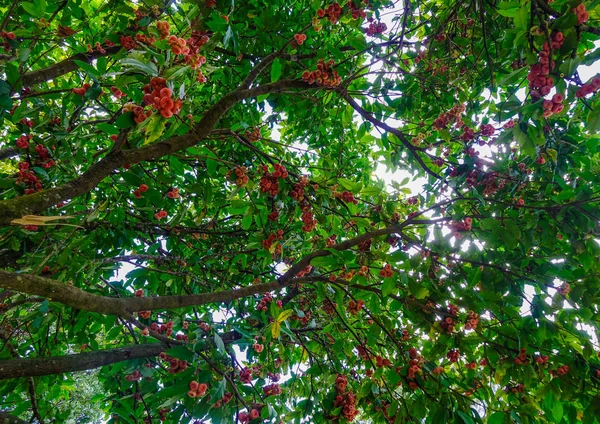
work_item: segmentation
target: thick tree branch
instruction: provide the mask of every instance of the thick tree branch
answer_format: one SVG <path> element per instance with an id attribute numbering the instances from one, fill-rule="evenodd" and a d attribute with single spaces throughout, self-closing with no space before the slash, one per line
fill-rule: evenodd
<path id="1" fill-rule="evenodd" d="M 45 68 L 23 74 L 22 79 L 23 86 L 28 87 L 44 82 L 52 80 L 58 77 L 76 70 L 79 68 L 75 60 L 77 60 L 89 63 L 99 57 L 112 55 L 121 50 L 121 46 L 105 47 L 105 53 L 102 53 L 96 50 L 91 53 L 80 53 L 56 63 Z"/>
<path id="2" fill-rule="evenodd" d="M 88 370 L 128 360 L 158 356 L 162 352 L 170 348 L 169 344 L 161 343 L 152 343 L 105 350 L 54 357 L 26 358 L 10 360 L 0 360 L 0 380 L 24 377 L 33 377 Z M 236 331 L 230 331 L 220 335 L 225 344 L 230 344 L 242 338 L 241 334 Z"/>
<path id="3" fill-rule="evenodd" d="M 17 417 L 6 412 L 0 412 L 0 424 L 29 424 L 25 421 Z"/>
<path id="4" fill-rule="evenodd" d="M 17 156 L 18 154 L 18 150 L 16 147 L 10 146 L 2 149 L 0 149 L 0 160 L 6 159 Z"/>
<path id="5" fill-rule="evenodd" d="M 206 113 L 194 128 L 186 135 L 178 136 L 137 149 L 116 151 L 110 153 L 78 177 L 63 185 L 55 188 L 7 200 L 0 201 L 0 225 L 8 225 L 13 220 L 29 214 L 37 214 L 60 202 L 77 197 L 90 191 L 114 170 L 128 163 L 133 163 L 158 158 L 194 146 L 207 138 L 211 131 L 223 115 L 239 101 L 270 93 L 276 93 L 291 89 L 318 89 L 318 87 L 299 80 L 284 80 L 247 89 L 233 91 L 222 98 L 210 109 Z"/>
<path id="6" fill-rule="evenodd" d="M 127 317 L 130 313 L 139 311 L 172 309 L 207 304 L 226 302 L 266 292 L 277 291 L 288 285 L 302 282 L 304 278 L 295 278 L 298 274 L 309 265 L 313 258 L 331 255 L 331 250 L 320 250 L 307 255 L 295 264 L 276 281 L 244 287 L 237 289 L 218 292 L 188 295 L 149 297 L 114 298 L 93 294 L 86 291 L 58 281 L 34 275 L 13 273 L 0 270 L 0 287 L 5 289 L 48 298 L 52 300 L 77 309 L 104 314 L 109 314 Z M 364 241 L 383 235 L 387 235 L 401 232 L 407 225 L 426 223 L 438 223 L 447 220 L 443 218 L 439 220 L 421 220 L 409 219 L 400 224 L 369 232 L 335 245 L 331 248 L 340 251 L 349 249 Z"/>

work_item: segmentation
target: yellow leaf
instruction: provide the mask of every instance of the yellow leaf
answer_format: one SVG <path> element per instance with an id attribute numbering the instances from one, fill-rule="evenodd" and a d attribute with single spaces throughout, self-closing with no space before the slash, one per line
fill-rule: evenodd
<path id="1" fill-rule="evenodd" d="M 279 338 L 281 331 L 281 327 L 279 322 L 275 321 L 273 324 L 271 332 L 272 332 L 272 337 L 275 338 Z"/>
<path id="2" fill-rule="evenodd" d="M 280 243 L 274 243 L 274 245 L 273 243 L 269 249 L 269 253 L 273 254 L 275 251 L 277 247 L 277 245 Z"/>
<path id="3" fill-rule="evenodd" d="M 52 225 L 70 225 L 68 224 L 51 223 L 50 221 L 73 218 L 72 216 L 44 216 L 30 215 L 26 215 L 20 218 L 12 220 L 10 224 L 19 225 L 33 225 L 37 226 Z"/>
<path id="4" fill-rule="evenodd" d="M 293 310 L 289 309 L 291 310 L 285 310 L 281 312 L 277 318 L 277 322 L 280 323 L 282 323 L 287 319 L 293 314 Z"/>

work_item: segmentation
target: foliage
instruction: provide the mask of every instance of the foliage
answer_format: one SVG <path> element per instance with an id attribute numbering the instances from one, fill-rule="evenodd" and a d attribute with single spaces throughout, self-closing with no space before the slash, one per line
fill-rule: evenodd
<path id="1" fill-rule="evenodd" d="M 3 51 L 0 55 L 0 119 L 4 125 L 0 147 L 0 408 L 14 417 L 41 422 L 95 422 L 100 411 L 110 423 L 206 422 L 539 423 L 597 423 L 600 415 L 598 188 L 600 181 L 600 77 L 590 73 L 600 56 L 600 0 L 385 1 L 183 0 L 179 1 L 13 0 L 0 5 Z"/>

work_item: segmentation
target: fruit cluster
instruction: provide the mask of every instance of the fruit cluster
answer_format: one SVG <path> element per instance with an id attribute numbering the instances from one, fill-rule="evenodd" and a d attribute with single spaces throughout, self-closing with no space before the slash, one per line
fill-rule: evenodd
<path id="1" fill-rule="evenodd" d="M 253 130 L 246 130 L 245 135 L 246 138 L 251 142 L 256 142 L 262 138 L 261 132 L 259 127 L 255 127 L 251 129 Z"/>
<path id="2" fill-rule="evenodd" d="M 119 99 L 125 96 L 125 95 L 121 90 L 114 86 L 111 86 L 110 90 L 114 97 L 118 99 Z"/>
<path id="3" fill-rule="evenodd" d="M 310 208 L 310 206 L 305 206 L 302 210 L 301 219 L 304 225 L 302 226 L 302 230 L 305 232 L 309 232 L 315 229 L 317 222 L 314 218 L 313 214 Z"/>
<path id="4" fill-rule="evenodd" d="M 343 191 L 342 193 L 337 195 L 336 197 L 342 200 L 347 203 L 349 203 L 358 204 L 358 200 L 354 198 L 354 194 L 349 191 Z"/>
<path id="5" fill-rule="evenodd" d="M 230 402 L 233 397 L 233 394 L 228 392 L 229 393 L 225 393 L 222 398 L 215 403 L 214 407 L 217 408 L 221 407 L 221 406 Z"/>
<path id="6" fill-rule="evenodd" d="M 295 34 L 294 37 L 294 41 L 295 41 L 297 45 L 302 45 L 306 39 L 308 37 L 304 34 Z"/>
<path id="7" fill-rule="evenodd" d="M 467 217 L 462 221 L 450 221 L 449 226 L 455 234 L 466 231 L 470 231 L 472 227 L 472 218 L 468 217 Z"/>
<path id="8" fill-rule="evenodd" d="M 575 8 L 571 11 L 577 15 L 578 24 L 582 24 L 586 22 L 589 18 L 589 13 L 586 9 L 585 3 L 581 3 Z"/>
<path id="9" fill-rule="evenodd" d="M 29 139 L 30 141 L 33 137 L 32 133 L 27 135 L 21 135 L 18 139 L 17 137 L 16 143 L 17 147 L 24 148 L 22 149 L 27 149 L 29 146 Z"/>
<path id="10" fill-rule="evenodd" d="M 43 189 L 40 179 L 37 177 L 33 171 L 29 169 L 30 165 L 26 162 L 20 162 L 18 165 L 18 177 L 15 184 L 21 185 L 22 184 L 28 186 L 24 191 L 26 195 L 34 193 Z"/>
<path id="11" fill-rule="evenodd" d="M 172 374 L 180 373 L 186 370 L 188 366 L 187 361 L 174 358 L 162 351 L 159 355 L 161 359 L 169 363 L 169 367 L 167 371 Z"/>
<path id="12" fill-rule="evenodd" d="M 456 105 L 447 112 L 443 112 L 434 120 L 433 125 L 434 129 L 445 129 L 454 121 L 456 127 L 458 128 L 463 125 L 462 116 L 461 116 L 465 111 L 467 107 L 463 104 L 459 104 L 461 105 Z"/>
<path id="13" fill-rule="evenodd" d="M 263 174 L 259 183 L 259 188 L 261 192 L 266 193 L 272 197 L 274 197 L 278 194 L 279 190 L 279 186 L 278 179 L 283 177 L 284 179 L 288 177 L 288 173 L 284 165 L 278 164 L 274 164 L 274 172 L 269 173 L 268 166 L 264 165 L 260 168 Z"/>
<path id="14" fill-rule="evenodd" d="M 335 63 L 332 59 L 326 62 L 322 59 L 319 59 L 316 71 L 304 71 L 302 75 L 302 79 L 310 84 L 315 84 L 329 88 L 337 87 L 341 83 L 342 79 L 339 75 L 338 72 L 333 70 L 332 68 Z"/>
<path id="15" fill-rule="evenodd" d="M 130 36 L 121 35 L 120 40 L 120 42 L 121 46 L 127 50 L 132 50 L 136 48 L 137 46 L 137 42 Z"/>
<path id="16" fill-rule="evenodd" d="M 150 329 L 153 331 L 157 332 L 158 334 L 162 334 L 164 333 L 167 337 L 171 335 L 173 331 L 173 325 L 174 325 L 172 321 L 168 321 L 167 323 L 163 324 L 159 324 L 155 322 L 154 322 L 150 325 Z"/>
<path id="17" fill-rule="evenodd" d="M 476 312 L 469 310 L 468 315 L 465 325 L 465 330 L 470 330 L 474 329 L 478 326 L 479 322 L 479 314 L 475 313 Z"/>
<path id="18" fill-rule="evenodd" d="M 339 374 L 336 379 L 336 388 L 337 394 L 334 403 L 334 408 L 342 408 L 341 412 L 343 417 L 349 422 L 352 422 L 358 414 L 359 412 L 356 408 L 357 400 L 356 395 L 351 391 L 347 391 L 347 378 L 343 375 Z"/>
<path id="19" fill-rule="evenodd" d="M 551 374 L 561 376 L 567 374 L 569 370 L 569 366 L 568 365 L 564 365 L 559 367 L 558 367 L 556 371 L 555 372 L 551 372 Z"/>
<path id="20" fill-rule="evenodd" d="M 532 65 L 527 77 L 533 98 L 537 98 L 546 96 L 554 85 L 554 81 L 549 75 L 550 71 L 554 68 L 555 63 L 550 56 L 550 48 L 547 42 L 543 44 L 543 48 L 539 53 L 539 58 L 538 63 Z"/>
<path id="21" fill-rule="evenodd" d="M 460 353 L 458 349 L 452 349 L 447 352 L 447 357 L 452 363 L 456 363 L 460 357 Z"/>
<path id="22" fill-rule="evenodd" d="M 268 306 L 267 306 L 273 299 L 270 293 L 265 293 L 264 297 L 261 300 L 257 306 L 257 310 L 267 311 L 268 310 Z"/>
<path id="23" fill-rule="evenodd" d="M 256 420 L 259 416 L 259 412 L 257 409 L 253 409 L 248 412 L 249 413 L 244 412 L 240 412 L 238 415 L 238 421 L 242 424 L 247 424 L 251 421 Z"/>
<path id="24" fill-rule="evenodd" d="M 159 110 L 161 115 L 166 118 L 169 118 L 180 111 L 183 103 L 181 99 L 173 100 L 172 96 L 172 92 L 166 85 L 166 80 L 161 77 L 152 77 L 150 84 L 146 84 L 143 89 L 144 93 L 144 102 L 148 105 L 150 105 Z"/>
<path id="25" fill-rule="evenodd" d="M 494 135 L 495 131 L 495 127 L 491 124 L 482 124 L 480 127 L 480 132 L 482 136 L 489 137 Z"/>
<path id="26" fill-rule="evenodd" d="M 145 184 L 140 184 L 140 186 L 134 192 L 134 196 L 139 199 L 140 198 L 142 197 L 142 193 L 146 192 L 148 190 L 148 186 Z M 158 219 L 160 219 L 159 217 Z"/>
<path id="27" fill-rule="evenodd" d="M 363 309 L 364 305 L 364 301 L 362 300 L 354 301 L 356 300 L 350 300 L 347 306 L 347 310 L 350 314 L 355 315 L 356 315 Z"/>
<path id="28" fill-rule="evenodd" d="M 282 393 L 282 390 L 278 383 L 273 383 L 262 387 L 265 396 L 267 396 L 278 395 Z"/>
<path id="29" fill-rule="evenodd" d="M 589 94 L 597 92 L 600 88 L 600 77 L 596 77 L 591 80 L 591 82 L 585 84 L 578 89 L 575 94 L 577 98 L 583 98 L 587 96 Z"/>
<path id="30" fill-rule="evenodd" d="M 325 9 L 318 9 L 317 14 L 319 18 L 327 17 L 328 20 L 333 24 L 334 24 L 338 21 L 340 16 L 342 12 L 342 8 L 339 3 L 335 2 L 330 5 Z"/>
<path id="31" fill-rule="evenodd" d="M 548 355 L 539 355 L 541 356 L 537 356 L 535 360 L 537 361 L 535 362 L 542 365 L 547 363 L 549 358 Z"/>
<path id="32" fill-rule="evenodd" d="M 126 380 L 132 382 L 136 381 L 140 381 L 142 379 L 142 375 L 140 371 L 136 370 L 135 371 L 125 377 Z"/>
<path id="33" fill-rule="evenodd" d="M 512 392 L 513 394 L 522 393 L 524 392 L 525 388 L 525 386 L 521 383 L 520 383 L 513 386 L 507 386 L 505 389 L 506 392 Z"/>
<path id="34" fill-rule="evenodd" d="M 309 180 L 307 176 L 300 176 L 298 181 L 290 192 L 289 195 L 295 200 L 300 200 L 304 198 L 304 190 L 309 184 Z"/>
<path id="35" fill-rule="evenodd" d="M 365 31 L 368 36 L 374 36 L 380 34 L 381 34 L 387 30 L 387 26 L 385 23 L 381 22 L 371 22 Z"/>
<path id="36" fill-rule="evenodd" d="M 12 32 L 7 32 L 3 30 L 0 34 L 0 36 L 3 40 L 3 46 L 6 51 L 10 51 L 12 48 L 11 44 L 7 41 L 16 39 L 15 38 L 15 34 Z"/>
<path id="37" fill-rule="evenodd" d="M 558 293 L 564 296 L 566 296 L 570 293 L 571 289 L 570 284 L 565 282 L 557 289 Z"/>
<path id="38" fill-rule="evenodd" d="M 170 25 L 168 22 L 164 21 L 157 21 L 156 25 L 158 32 L 159 32 L 162 39 L 169 37 L 170 33 Z"/>
<path id="39" fill-rule="evenodd" d="M 348 5 L 350 9 L 352 19 L 362 19 L 366 18 L 367 15 L 362 3 L 364 3 L 368 6 L 368 0 L 365 1 L 360 1 L 358 2 L 358 6 L 354 1 L 350 1 Z"/>
<path id="40" fill-rule="evenodd" d="M 391 366 L 391 362 L 389 359 L 381 357 L 380 355 L 376 356 L 376 367 L 378 368 L 389 367 Z"/>
<path id="41" fill-rule="evenodd" d="M 236 166 L 236 168 L 227 172 L 226 177 L 227 179 L 232 180 L 232 170 L 235 175 L 235 179 L 233 179 L 238 187 L 241 188 L 245 187 L 249 181 L 249 177 L 247 175 L 247 168 L 244 166 Z"/>
<path id="42" fill-rule="evenodd" d="M 332 317 L 335 313 L 335 308 L 338 306 L 334 303 L 330 299 L 326 298 L 323 302 L 321 306 L 321 310 L 327 315 Z"/>
<path id="43" fill-rule="evenodd" d="M 370 239 L 368 240 L 362 241 L 355 247 L 358 247 L 358 250 L 362 252 L 370 252 L 371 250 L 371 245 L 373 242 L 374 241 Z"/>
<path id="44" fill-rule="evenodd" d="M 410 338 L 410 333 L 407 329 L 403 329 L 402 332 L 402 341 L 408 341 Z"/>
<path id="45" fill-rule="evenodd" d="M 386 263 L 382 269 L 379 274 L 382 278 L 389 278 L 393 276 L 394 272 L 391 267 L 391 265 Z"/>
<path id="46" fill-rule="evenodd" d="M 158 220 L 160 220 L 167 217 L 168 215 L 167 211 L 161 210 L 154 214 L 154 217 Z"/>
<path id="47" fill-rule="evenodd" d="M 172 52 L 176 55 L 181 55 L 179 54 L 185 55 L 189 54 L 190 50 L 187 45 L 187 41 L 183 38 L 178 37 L 174 35 L 168 36 L 168 41 L 171 47 Z"/>
<path id="48" fill-rule="evenodd" d="M 562 103 L 564 99 L 563 94 L 558 93 L 553 96 L 551 100 L 544 100 L 542 104 L 544 110 L 543 115 L 546 118 L 556 113 L 560 113 L 564 109 L 564 105 Z"/>
<path id="49" fill-rule="evenodd" d="M 279 229 L 276 233 L 272 233 L 268 236 L 269 237 L 261 242 L 261 243 L 263 247 L 267 250 L 270 250 L 273 244 L 277 240 L 282 240 L 283 238 L 283 230 Z"/>
<path id="50" fill-rule="evenodd" d="M 137 124 L 141 124 L 144 121 L 151 115 L 151 111 L 145 111 L 142 106 L 138 106 L 132 103 L 128 103 L 124 105 L 123 112 L 125 113 L 132 112 L 134 115 L 134 120 Z"/>
<path id="51" fill-rule="evenodd" d="M 189 391 L 187 392 L 188 396 L 192 398 L 196 398 L 204 396 L 206 392 L 208 387 L 207 384 L 203 383 L 199 383 L 196 381 L 191 381 L 189 384 Z"/>
<path id="52" fill-rule="evenodd" d="M 521 348 L 519 355 L 514 359 L 514 363 L 518 365 L 524 364 L 528 364 L 529 362 L 528 358 L 527 357 L 526 348 Z"/>
<path id="53" fill-rule="evenodd" d="M 181 198 L 180 197 L 180 196 L 178 188 L 170 188 L 167 192 L 166 194 L 168 198 L 173 199 Z"/>

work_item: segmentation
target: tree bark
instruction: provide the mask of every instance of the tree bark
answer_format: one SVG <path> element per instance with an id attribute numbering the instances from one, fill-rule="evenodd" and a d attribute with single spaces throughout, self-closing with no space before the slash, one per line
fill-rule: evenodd
<path id="1" fill-rule="evenodd" d="M 24 377 L 34 377 L 94 369 L 104 366 L 128 360 L 152 357 L 156 357 L 162 352 L 168 350 L 170 346 L 163 343 L 154 343 L 152 344 L 134 345 L 120 348 L 54 357 L 25 358 L 8 360 L 0 360 L 0 380 Z M 225 344 L 230 344 L 240 339 L 242 335 L 236 331 L 231 331 L 220 335 Z"/>
<path id="2" fill-rule="evenodd" d="M 27 422 L 21 419 L 6 412 L 0 412 L 0 424 L 28 424 Z"/>
<path id="3" fill-rule="evenodd" d="M 26 215 L 37 214 L 51 207 L 60 202 L 77 197 L 90 191 L 114 170 L 126 164 L 159 158 L 169 154 L 189 148 L 203 141 L 207 137 L 223 115 L 239 101 L 269 93 L 274 93 L 293 88 L 316 89 L 321 88 L 302 81 L 290 80 L 283 80 L 278 82 L 241 90 L 236 90 L 224 96 L 209 109 L 189 134 L 177 136 L 136 149 L 112 152 L 91 167 L 80 176 L 61 186 L 28 195 L 0 201 L 0 226 L 10 225 L 11 221 Z"/>

